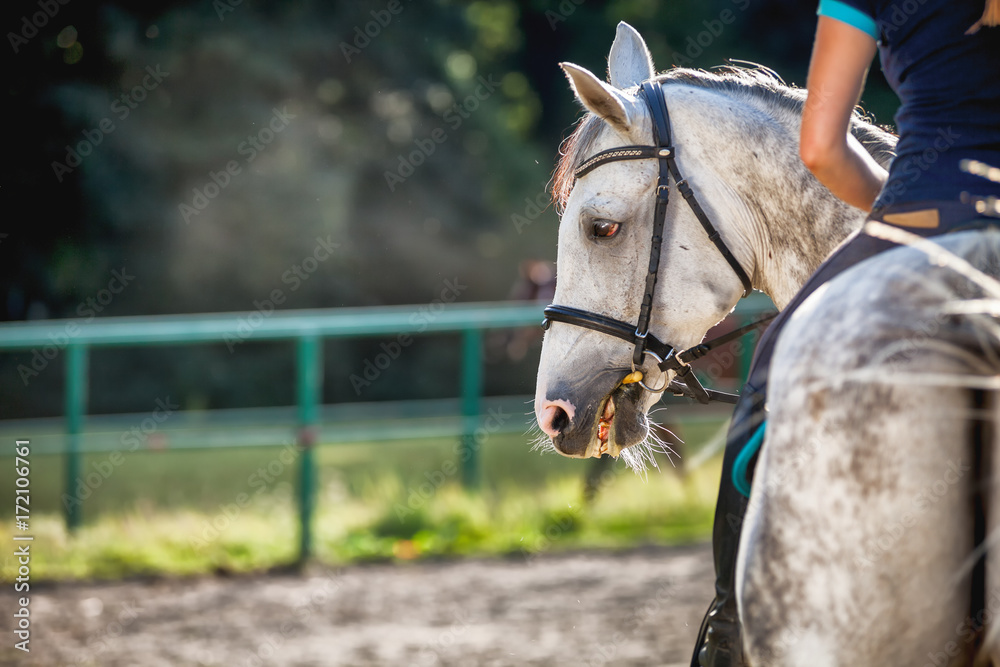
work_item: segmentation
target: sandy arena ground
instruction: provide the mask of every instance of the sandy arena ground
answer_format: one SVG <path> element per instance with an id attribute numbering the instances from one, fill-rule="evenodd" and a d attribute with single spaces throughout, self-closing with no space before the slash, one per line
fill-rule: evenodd
<path id="1" fill-rule="evenodd" d="M 270 576 L 46 586 L 31 591 L 31 654 L 13 650 L 10 587 L 1 592 L 3 644 L 0 648 L 0 665 L 97 665 L 138 667 L 283 665 L 288 666 L 367 666 L 622 665 L 687 665 L 696 632 L 712 588 L 711 552 L 708 544 L 688 547 L 646 548 L 620 553 L 584 553 L 410 564 L 355 566 L 338 571 L 317 570 L 302 576 Z"/>

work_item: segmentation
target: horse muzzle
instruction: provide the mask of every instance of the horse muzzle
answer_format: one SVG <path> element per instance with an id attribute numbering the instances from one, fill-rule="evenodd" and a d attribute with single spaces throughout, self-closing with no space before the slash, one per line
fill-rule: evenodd
<path id="1" fill-rule="evenodd" d="M 572 388 L 565 384 L 555 386 L 536 409 L 536 416 L 540 428 L 550 438 L 555 449 L 562 455 L 577 458 L 599 457 L 606 454 L 616 457 L 625 449 L 644 440 L 647 435 L 643 406 L 644 391 L 635 383 L 622 385 L 620 381 L 628 371 L 613 370 L 600 374 L 615 376 L 609 388 L 606 382 L 591 382 L 586 385 L 579 384 Z"/>

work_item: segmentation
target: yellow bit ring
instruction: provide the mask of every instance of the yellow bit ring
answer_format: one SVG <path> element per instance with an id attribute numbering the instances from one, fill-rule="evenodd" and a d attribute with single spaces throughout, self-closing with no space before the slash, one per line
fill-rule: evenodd
<path id="1" fill-rule="evenodd" d="M 644 376 L 642 371 L 635 370 L 629 373 L 621 382 L 621 384 L 630 384 L 640 382 L 643 380 Z"/>
<path id="2" fill-rule="evenodd" d="M 638 370 L 633 370 L 621 381 L 621 385 L 625 385 L 634 383 L 638 383 L 640 387 L 654 394 L 665 392 L 669 383 L 665 381 L 662 387 L 658 388 L 651 388 L 643 382 L 644 376 L 643 372 Z"/>

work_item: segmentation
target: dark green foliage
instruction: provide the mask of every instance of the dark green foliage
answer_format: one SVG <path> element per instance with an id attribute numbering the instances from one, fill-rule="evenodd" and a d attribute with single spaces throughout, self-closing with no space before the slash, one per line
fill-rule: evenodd
<path id="1" fill-rule="evenodd" d="M 544 194 L 559 142 L 580 112 L 556 63 L 568 59 L 601 73 L 618 20 L 628 20 L 645 35 L 658 65 L 718 66 L 727 58 L 757 60 L 802 85 L 815 17 L 813 4 L 759 0 L 562 2 L 408 2 L 387 2 L 337 3 L 216 0 L 212 2 L 69 3 L 17 52 L 7 87 L 7 107 L 15 113 L 2 168 L 8 223 L 0 228 L 0 319 L 63 317 L 85 321 L 96 316 L 213 311 L 265 312 L 276 290 L 280 309 L 433 302 L 447 279 L 464 283 L 461 301 L 501 299 L 510 293 L 524 258 L 555 259 L 556 217 Z M 127 411 L 165 391 L 184 398 L 185 406 L 230 407 L 287 401 L 287 389 L 273 379 L 288 375 L 288 351 L 248 341 L 231 354 L 226 350 L 139 351 L 102 358 L 93 398 L 99 411 Z M 24 386 L 16 369 L 32 356 L 0 354 L 0 418 L 59 413 L 62 360 Z M 447 393 L 451 375 L 426 373 L 444 358 L 430 344 L 393 370 L 398 380 L 378 388 L 380 393 L 423 379 L 429 393 Z M 347 379 L 353 366 L 328 360 L 327 401 L 356 399 Z M 340 342 L 335 359 L 363 360 L 381 341 Z M 115 269 L 135 274 L 135 280 L 106 304 L 98 301 Z M 96 145 L 66 174 L 55 166 L 90 138 Z M 892 106 L 874 80 L 871 97 L 878 120 L 887 121 Z M 73 63 L 60 33 L 73 25 L 81 57 Z M 5 25 L 18 26 L 31 5 L 12 4 Z M 322 243 L 338 246 L 327 258 L 308 265 Z M 268 143 L 262 133 L 272 121 L 279 128 Z M 150 79 L 149 68 L 169 74 Z"/>

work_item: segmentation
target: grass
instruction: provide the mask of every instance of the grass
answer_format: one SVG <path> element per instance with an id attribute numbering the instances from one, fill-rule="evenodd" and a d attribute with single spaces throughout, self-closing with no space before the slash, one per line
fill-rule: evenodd
<path id="1" fill-rule="evenodd" d="M 643 478 L 617 462 L 605 470 L 600 491 L 590 503 L 583 501 L 583 472 L 594 463 L 529 452 L 523 435 L 493 436 L 482 448 L 483 482 L 477 491 L 466 490 L 458 483 L 454 441 L 423 441 L 329 446 L 318 449 L 320 483 L 314 529 L 317 559 L 329 565 L 363 561 L 498 554 L 529 558 L 546 551 L 573 548 L 621 548 L 647 543 L 674 543 L 705 539 L 710 531 L 719 471 L 717 458 L 683 476 L 665 461 Z M 32 458 L 32 581 L 259 571 L 295 561 L 298 546 L 297 509 L 294 494 L 297 452 L 280 447 L 206 452 L 135 452 L 101 480 L 83 502 L 84 525 L 70 536 L 61 517 L 62 465 L 57 456 Z M 3 556 L 0 574 L 8 582 L 17 573 L 14 558 Z M 703 427 L 685 432 L 688 442 L 703 442 L 714 429 Z M 0 539 L 11 545 L 13 522 L 9 513 L 0 524 Z M 98 471 L 106 455 L 87 457 L 85 471 Z M 12 488 L 10 466 L 0 472 L 0 488 Z"/>

